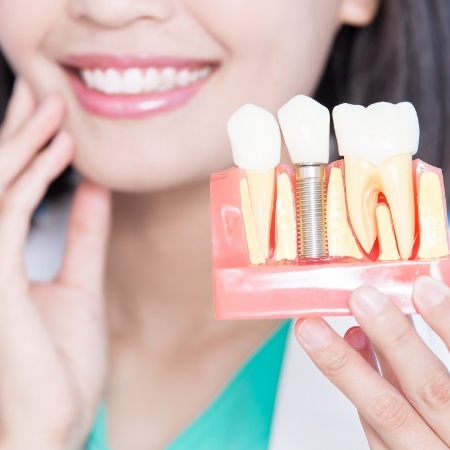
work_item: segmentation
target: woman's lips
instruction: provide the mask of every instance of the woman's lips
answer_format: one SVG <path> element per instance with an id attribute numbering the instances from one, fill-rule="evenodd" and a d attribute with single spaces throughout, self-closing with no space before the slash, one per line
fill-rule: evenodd
<path id="1" fill-rule="evenodd" d="M 117 57 L 100 55 L 71 56 L 64 63 L 78 99 L 84 108 L 94 114 L 112 118 L 133 118 L 156 114 L 178 107 L 190 100 L 206 82 L 216 67 L 218 63 L 207 61 L 166 58 L 149 58 Z"/>

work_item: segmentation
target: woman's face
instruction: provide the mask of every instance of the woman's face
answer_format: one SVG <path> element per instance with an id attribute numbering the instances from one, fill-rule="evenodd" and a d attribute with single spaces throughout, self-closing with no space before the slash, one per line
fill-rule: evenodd
<path id="1" fill-rule="evenodd" d="M 275 112 L 289 98 L 300 93 L 311 94 L 317 84 L 335 34 L 341 24 L 342 0 L 19 0 L 0 0 L 0 45 L 15 70 L 28 81 L 39 98 L 56 91 L 63 95 L 68 105 L 68 115 L 64 126 L 72 132 L 77 142 L 75 165 L 84 175 L 111 188 L 126 191 L 145 191 L 163 189 L 207 179 L 211 172 L 232 166 L 231 152 L 226 131 L 226 122 L 230 115 L 244 103 L 254 103 Z M 94 86 L 88 87 L 82 75 Z"/>

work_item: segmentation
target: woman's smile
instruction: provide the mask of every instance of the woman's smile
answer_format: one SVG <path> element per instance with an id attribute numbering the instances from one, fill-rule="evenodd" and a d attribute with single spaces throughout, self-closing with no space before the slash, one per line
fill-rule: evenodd
<path id="1" fill-rule="evenodd" d="M 92 113 L 107 117 L 125 118 L 140 117 L 158 113 L 178 107 L 190 100 L 209 79 L 219 65 L 215 61 L 162 57 L 113 56 L 104 54 L 71 55 L 64 64 L 77 97 L 82 106 Z"/>

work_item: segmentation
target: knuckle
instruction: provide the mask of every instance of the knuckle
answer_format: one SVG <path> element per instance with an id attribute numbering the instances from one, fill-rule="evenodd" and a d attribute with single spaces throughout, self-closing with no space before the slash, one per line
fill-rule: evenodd
<path id="1" fill-rule="evenodd" d="M 417 395 L 419 402 L 431 410 L 442 410 L 450 407 L 450 381 L 448 372 L 442 370 L 435 374 L 425 383 L 419 388 Z"/>
<path id="2" fill-rule="evenodd" d="M 398 326 L 394 329 L 389 331 L 389 338 L 385 345 L 391 348 L 401 347 L 405 343 L 411 338 L 412 331 L 412 327 L 407 323 Z"/>
<path id="3" fill-rule="evenodd" d="M 374 402 L 370 409 L 370 413 L 375 426 L 382 428 L 388 431 L 394 431 L 403 428 L 407 422 L 410 414 L 406 400 L 402 398 L 398 393 L 381 394 Z"/>
<path id="4" fill-rule="evenodd" d="M 325 376 L 329 378 L 335 378 L 348 371 L 352 364 L 352 357 L 351 353 L 347 351 L 344 351 L 337 354 L 329 355 L 328 360 L 326 366 L 322 370 Z"/>

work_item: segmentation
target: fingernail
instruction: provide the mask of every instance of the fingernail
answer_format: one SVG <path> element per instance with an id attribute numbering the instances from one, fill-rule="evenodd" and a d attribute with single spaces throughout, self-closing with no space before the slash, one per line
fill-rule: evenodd
<path id="1" fill-rule="evenodd" d="M 369 341 L 366 335 L 360 327 L 356 326 L 349 329 L 345 335 L 344 339 L 352 346 L 355 350 L 360 351 L 364 349 L 369 346 Z"/>
<path id="2" fill-rule="evenodd" d="M 322 319 L 310 318 L 312 319 L 306 319 L 301 322 L 297 325 L 296 333 L 298 338 L 309 347 L 317 349 L 326 347 L 330 342 L 330 335 L 329 330 L 323 322 Z"/>
<path id="3" fill-rule="evenodd" d="M 435 307 L 441 304 L 450 297 L 450 290 L 447 286 L 440 282 L 430 277 L 421 277 L 416 280 L 414 285 L 413 292 L 413 297 L 414 301 L 426 307 L 430 308 Z"/>
<path id="4" fill-rule="evenodd" d="M 362 315 L 370 317 L 375 316 L 383 312 L 390 304 L 390 302 L 385 295 L 384 295 L 376 289 L 370 286 L 362 286 L 354 291 L 350 299 L 350 306 L 353 311 Z"/>

